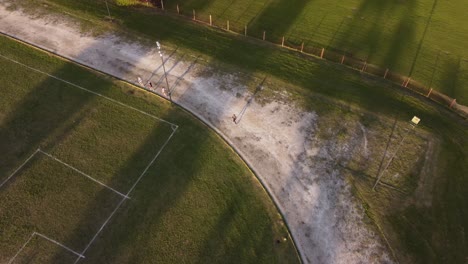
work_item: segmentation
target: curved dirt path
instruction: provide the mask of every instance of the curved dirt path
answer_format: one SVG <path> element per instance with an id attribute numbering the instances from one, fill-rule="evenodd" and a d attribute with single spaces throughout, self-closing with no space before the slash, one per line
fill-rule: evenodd
<path id="1" fill-rule="evenodd" d="M 244 77 L 235 73 L 221 72 L 187 54 L 177 54 L 171 51 L 166 51 L 168 78 L 173 90 L 172 99 L 199 117 L 223 135 L 251 166 L 270 193 L 284 215 L 302 258 L 307 263 L 387 263 L 392 262 L 386 247 L 379 236 L 365 224 L 365 212 L 352 196 L 350 188 L 335 164 L 346 162 L 360 147 L 367 154 L 367 140 L 363 126 L 353 125 L 355 137 L 343 144 L 337 144 L 332 140 L 322 142 L 317 135 L 321 117 L 314 112 L 305 112 L 287 101 L 287 95 L 279 93 L 276 101 L 261 104 L 256 99 L 268 86 L 260 80 L 248 80 L 258 85 L 257 94 L 248 91 Z M 157 94 L 165 84 L 162 73 L 161 61 L 155 48 L 136 41 L 129 41 L 112 33 L 96 36 L 81 33 L 77 22 L 67 17 L 55 15 L 32 17 L 17 10 L 9 11 L 0 2 L 0 31 L 37 46 L 88 66 L 118 77 L 138 85 L 137 79 L 140 75 L 144 83 L 150 80 Z M 232 120 L 232 114 L 237 114 L 237 125 Z"/>

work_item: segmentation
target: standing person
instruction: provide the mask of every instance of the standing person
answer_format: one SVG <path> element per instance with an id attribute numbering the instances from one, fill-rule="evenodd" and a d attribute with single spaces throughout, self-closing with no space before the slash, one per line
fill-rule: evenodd
<path id="1" fill-rule="evenodd" d="M 236 122 L 237 118 L 237 117 L 234 113 L 232 117 L 234 123 L 237 124 Z"/>

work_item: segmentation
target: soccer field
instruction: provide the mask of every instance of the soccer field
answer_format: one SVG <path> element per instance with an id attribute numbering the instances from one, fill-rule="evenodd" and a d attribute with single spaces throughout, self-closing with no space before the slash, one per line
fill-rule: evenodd
<path id="1" fill-rule="evenodd" d="M 139 263 L 199 261 L 204 263 L 228 259 L 234 262 L 248 262 L 254 259 L 263 262 L 296 263 L 298 258 L 291 240 L 277 244 L 276 240 L 290 235 L 267 194 L 239 158 L 212 132 L 182 111 L 155 96 L 35 50 L 2 37 L 0 41 L 0 77 L 3 82 L 0 112 L 0 247 L 0 263 L 117 263 L 134 262 Z"/>

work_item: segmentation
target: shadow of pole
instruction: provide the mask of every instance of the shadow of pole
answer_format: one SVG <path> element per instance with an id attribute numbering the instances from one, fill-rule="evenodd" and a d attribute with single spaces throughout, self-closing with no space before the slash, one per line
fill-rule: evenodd
<path id="1" fill-rule="evenodd" d="M 233 121 L 237 124 L 240 123 L 248 107 L 255 98 L 255 97 L 263 88 L 264 82 L 266 81 L 267 77 L 265 76 L 259 85 L 258 84 L 254 91 L 254 92 L 249 98 L 246 103 Z"/>
<path id="2" fill-rule="evenodd" d="M 429 16 L 425 24 L 425 27 L 421 38 L 418 44 L 415 56 L 412 62 L 408 75 L 408 77 L 411 77 L 415 68 L 416 63 L 426 36 L 431 20 L 437 5 L 437 1 L 439 0 L 434 0 Z"/>

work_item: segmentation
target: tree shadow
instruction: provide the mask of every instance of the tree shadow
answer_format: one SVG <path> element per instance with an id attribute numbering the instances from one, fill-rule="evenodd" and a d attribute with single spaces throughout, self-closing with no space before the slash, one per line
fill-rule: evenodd
<path id="1" fill-rule="evenodd" d="M 409 42 L 411 44 L 415 34 L 415 27 L 413 19 L 416 4 L 414 0 L 403 2 L 395 0 L 389 1 L 363 0 L 358 8 L 354 12 L 356 17 L 352 18 L 345 31 L 339 33 L 339 37 L 331 46 L 335 48 L 347 47 L 345 51 L 351 56 L 357 55 L 369 62 L 377 64 L 389 68 L 394 68 L 406 51 Z M 405 5 L 403 10 L 400 11 L 400 18 L 392 36 L 390 32 L 382 31 L 382 24 L 385 24 L 386 13 L 393 12 L 403 4 Z M 386 43 L 389 43 L 387 51 L 382 51 L 382 46 L 386 47 Z M 369 28 L 362 32 L 361 28 Z"/>
<path id="2" fill-rule="evenodd" d="M 422 48 L 427 32 L 428 29 L 432 19 L 432 17 L 436 8 L 437 4 L 437 0 L 434 0 L 431 11 L 430 10 L 429 16 L 425 24 L 425 27 L 422 35 L 417 47 L 414 58 L 411 65 L 408 76 L 411 77 L 415 69 L 416 63 Z"/>
<path id="3" fill-rule="evenodd" d="M 276 1 L 273 1 L 258 15 L 249 22 L 247 26 L 248 28 L 248 32 L 254 32 L 248 35 L 255 35 L 260 36 L 265 29 L 266 33 L 266 39 L 276 42 L 287 33 L 289 29 L 294 23 L 305 7 L 311 0 L 280 0 Z M 281 20 L 277 18 L 281 16 Z"/>
<path id="4" fill-rule="evenodd" d="M 11 176 L 14 169 L 39 148 L 43 149 L 60 137 L 64 137 L 78 126 L 89 109 L 87 106 L 97 97 L 93 94 L 84 91 L 60 81 L 56 78 L 63 78 L 72 83 L 80 84 L 84 82 L 88 85 L 98 87 L 94 90 L 106 94 L 110 87 L 101 79 L 94 75 L 82 80 L 83 69 L 79 66 L 67 64 L 51 74 L 56 77 L 47 76 L 23 65 L 2 57 L 0 63 L 6 66 L 18 67 L 17 71 L 22 72 L 27 76 L 33 76 L 35 80 L 42 80 L 35 84 L 23 84 L 30 90 L 11 108 L 9 115 L 5 117 L 0 128 L 0 149 L 2 149 L 2 159 L 0 159 L 0 168 L 1 182 Z M 49 63 L 56 58 L 39 56 L 30 51 L 25 51 L 21 49 L 30 49 L 23 47 L 14 47 L 30 59 L 38 59 L 45 64 Z M 4 193 L 19 178 L 15 175 L 1 188 L 0 193 Z M 10 52 L 15 53 L 10 45 L 2 50 L 2 54 Z M 36 161 L 32 160 L 24 168 L 30 166 Z M 16 85 L 22 85 L 20 80 Z M 23 44 L 14 43 L 18 46 Z M 2 42 L 8 40 L 4 38 Z"/>
<path id="5" fill-rule="evenodd" d="M 461 65 L 461 61 L 460 57 L 451 57 L 445 61 L 445 65 L 443 65 L 441 70 L 440 77 L 438 84 L 439 90 L 445 94 L 450 96 L 453 98 L 465 97 L 466 91 L 463 91 L 462 74 Z"/>
<path id="6" fill-rule="evenodd" d="M 173 148 L 165 149 L 154 165 L 143 175 L 142 181 L 131 195 L 131 199 L 124 202 L 122 206 L 110 220 L 108 225 L 104 226 L 102 221 L 91 222 L 99 210 L 101 216 L 107 211 L 112 210 L 112 205 L 106 205 L 101 209 L 99 202 L 91 203 L 86 211 L 80 216 L 78 227 L 59 241 L 79 251 L 87 245 L 92 230 L 103 230 L 85 254 L 87 258 L 82 262 L 120 261 L 123 257 L 138 262 L 145 259 L 144 251 L 128 252 L 137 233 L 147 243 L 153 242 L 153 236 L 149 233 L 142 234 L 142 230 L 161 222 L 174 205 L 183 197 L 186 190 L 192 183 L 195 175 L 207 170 L 205 164 L 196 159 L 204 155 L 202 151 L 222 151 L 212 145 L 218 140 L 205 126 L 188 122 L 168 144 Z M 92 88 L 92 92 L 107 94 L 112 98 L 117 97 L 121 101 L 125 96 L 117 93 L 101 76 L 92 75 L 91 79 L 87 76 L 89 72 L 71 64 L 68 64 L 54 72 L 41 83 L 32 89 L 16 107 L 0 130 L 0 135 L 5 135 L 0 144 L 11 153 L 22 153 L 19 159 L 39 148 L 49 151 L 62 142 L 79 125 L 91 102 L 99 98 L 96 94 L 86 92 L 56 80 L 51 76 L 58 76 L 68 81 Z M 141 157 L 156 152 L 153 141 L 159 139 L 161 131 L 166 124 L 155 127 L 144 140 L 141 145 L 106 184 L 112 187 L 125 180 L 125 176 L 135 175 L 135 164 L 142 164 Z M 161 118 L 182 120 L 187 116 L 176 107 L 162 113 Z M 234 243 L 232 250 L 246 251 L 246 244 L 254 246 L 245 233 Z M 15 133 L 18 133 L 32 125 L 31 131 L 27 135 L 34 135 L 32 139 L 15 138 Z M 109 192 L 104 190 L 93 196 L 93 201 L 100 201 L 109 196 Z M 11 139 L 20 142 L 27 140 L 15 152 L 8 149 L 15 147 L 8 143 Z M 10 171 L 19 164 L 17 160 L 8 162 L 9 166 L 6 172 Z M 60 264 L 63 260 L 61 254 L 57 254 L 52 262 Z M 229 153 L 224 150 L 218 155 L 226 155 L 226 159 L 230 160 Z M 41 101 L 47 95 L 51 103 L 45 104 Z M 35 120 L 41 120 L 43 127 L 36 126 Z M 96 48 L 92 46 L 82 52 L 87 53 Z M 265 234 L 263 239 L 268 240 L 272 237 Z M 134 103 L 134 99 L 123 99 Z M 18 121 L 23 125 L 16 128 Z M 148 193 L 156 194 L 148 197 Z M 62 97 L 62 101 L 56 99 Z"/>
<path id="7" fill-rule="evenodd" d="M 54 135 L 65 126 L 71 127 L 75 126 L 73 118 L 83 110 L 81 109 L 95 97 L 91 93 L 81 94 L 80 90 L 67 89 L 63 89 L 63 84 L 52 78 L 48 78 L 32 89 L 14 108 L 10 115 L 6 117 L 0 129 L 0 149 L 2 149 L 2 155 L 6 157 L 0 160 L 0 175 L 2 175 L 2 179 L 18 165 L 19 161 L 24 160 L 43 144 L 43 139 L 50 135 Z M 66 67 L 55 72 L 55 76 L 64 76 L 78 67 Z M 47 104 L 42 103 L 43 98 L 51 98 Z M 100 85 L 105 88 L 99 91 L 105 93 L 108 87 Z M 89 82 L 98 82 L 96 79 Z M 66 104 L 62 103 L 65 101 L 69 102 Z M 13 63 L 10 60 L 6 63 Z M 48 115 L 45 113 L 53 113 Z"/>

